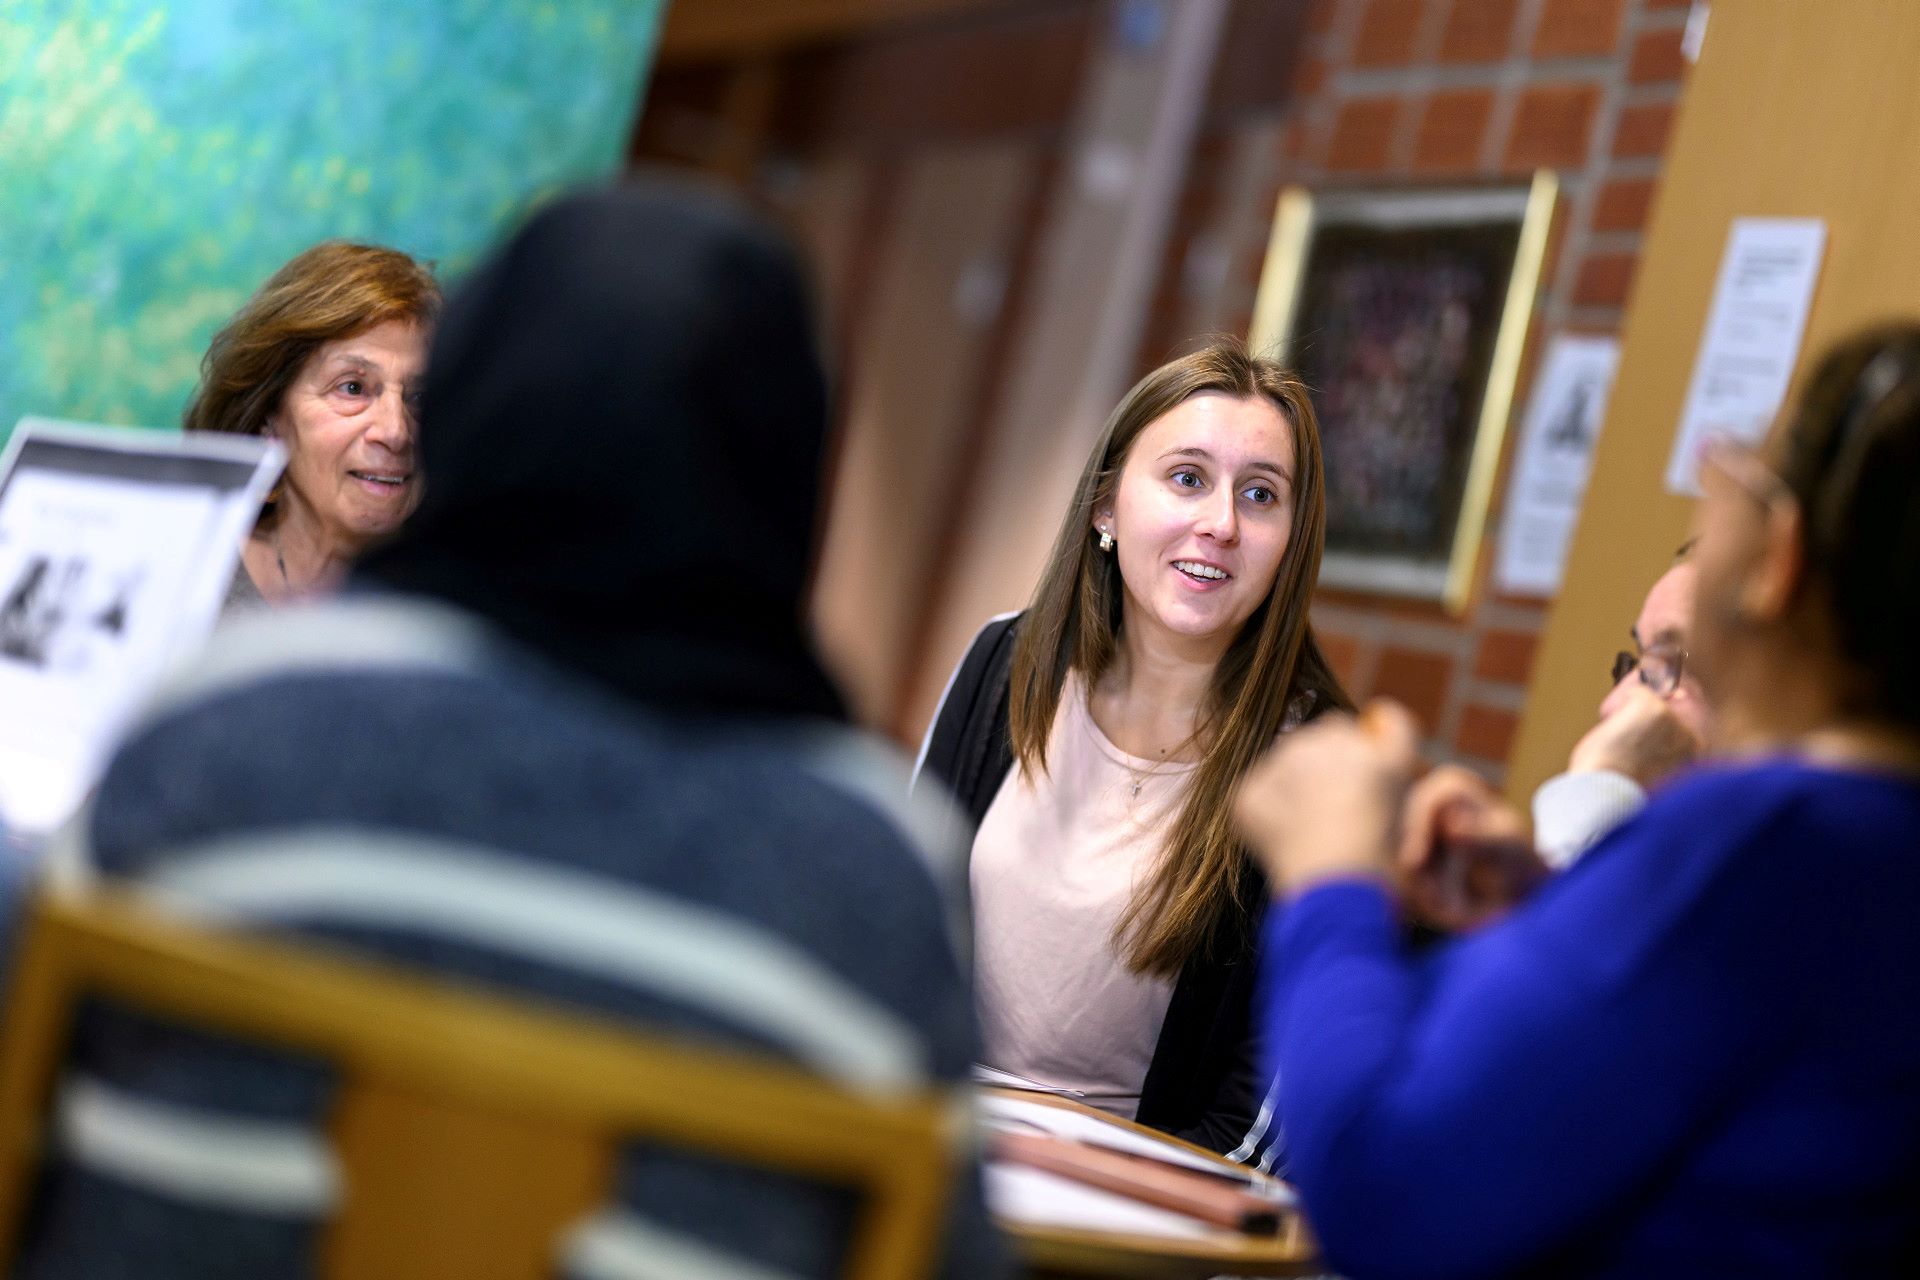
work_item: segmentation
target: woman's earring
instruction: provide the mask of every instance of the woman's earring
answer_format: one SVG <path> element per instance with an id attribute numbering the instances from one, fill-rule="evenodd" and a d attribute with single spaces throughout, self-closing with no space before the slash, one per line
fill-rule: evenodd
<path id="1" fill-rule="evenodd" d="M 1111 552 L 1114 546 L 1114 539 L 1112 533 L 1108 530 L 1100 530 L 1099 545 L 1101 552 Z"/>

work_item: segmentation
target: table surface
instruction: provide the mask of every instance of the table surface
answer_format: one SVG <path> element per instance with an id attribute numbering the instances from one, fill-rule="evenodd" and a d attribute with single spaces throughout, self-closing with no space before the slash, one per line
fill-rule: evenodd
<path id="1" fill-rule="evenodd" d="M 1287 1276 L 1318 1274 L 1323 1269 L 1300 1214 L 1290 1212 L 1276 1236 L 1239 1236 L 1229 1241 L 1168 1238 L 1103 1231 L 1074 1230 L 1007 1221 L 1000 1224 L 1015 1241 L 1023 1261 L 1038 1274 L 1067 1276 L 1204 1277 L 1220 1275 Z M 1014 1089 L 990 1088 L 987 1092 L 1074 1111 L 1117 1127 L 1130 1129 L 1182 1147 L 1229 1168 L 1242 1169 L 1214 1153 L 1064 1097 Z"/>

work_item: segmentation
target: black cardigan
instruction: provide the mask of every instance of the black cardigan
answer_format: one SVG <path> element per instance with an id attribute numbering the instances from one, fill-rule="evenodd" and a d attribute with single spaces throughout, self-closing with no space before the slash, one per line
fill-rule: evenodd
<path id="1" fill-rule="evenodd" d="M 1243 898 L 1253 910 L 1224 924 L 1209 953 L 1190 960 L 1178 975 L 1142 1088 L 1137 1120 L 1242 1161 L 1274 1167 L 1279 1135 L 1252 1012 L 1257 940 L 1269 895 L 1264 879 L 1248 860 Z M 915 775 L 936 777 L 950 789 L 971 824 L 958 843 L 970 852 L 973 834 L 1014 763 L 1009 725 L 1009 685 L 1017 614 L 992 620 L 980 632 L 954 674 L 928 732 Z"/>

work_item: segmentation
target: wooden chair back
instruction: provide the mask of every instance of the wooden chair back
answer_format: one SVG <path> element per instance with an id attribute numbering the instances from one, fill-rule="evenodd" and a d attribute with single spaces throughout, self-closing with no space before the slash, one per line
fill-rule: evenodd
<path id="1" fill-rule="evenodd" d="M 856 1095 L 789 1066 L 664 1040 L 619 1022 L 474 990 L 293 941 L 277 942 L 174 922 L 120 894 L 43 895 L 34 905 L 15 967 L 0 1039 L 0 1267 L 12 1262 L 43 1145 L 50 1102 L 80 1000 L 91 995 L 180 1024 L 330 1061 L 342 1080 L 330 1130 L 345 1192 L 321 1240 L 318 1273 L 329 1280 L 453 1279 L 537 1280 L 554 1274 L 560 1233 L 606 1204 L 619 1147 L 638 1139 L 857 1190 L 859 1206 L 844 1273 L 851 1280 L 893 1280 L 930 1271 L 946 1217 L 961 1114 L 952 1093 L 930 1088 L 905 1097 Z M 752 1230 L 752 1206 L 741 1205 L 741 1230 Z"/>

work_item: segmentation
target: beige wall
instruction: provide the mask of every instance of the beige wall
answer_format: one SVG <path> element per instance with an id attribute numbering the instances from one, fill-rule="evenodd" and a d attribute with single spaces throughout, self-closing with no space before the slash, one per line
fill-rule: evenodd
<path id="1" fill-rule="evenodd" d="M 1622 361 L 1560 597 L 1551 612 L 1509 772 L 1508 793 L 1519 800 L 1561 765 L 1571 744 L 1593 719 L 1608 656 L 1619 646 L 1645 592 L 1687 530 L 1691 503 L 1664 491 L 1663 476 L 1730 222 L 1737 216 L 1815 216 L 1828 221 L 1828 242 L 1802 356 L 1802 367 L 1826 343 L 1863 322 L 1920 311 L 1920 76 L 1920 4 L 1904 0 L 1718 0 L 1680 111 L 1625 324 Z"/>
<path id="2" fill-rule="evenodd" d="M 822 647 L 865 723 L 885 724 L 892 713 L 941 531 L 928 514 L 944 510 L 966 436 L 992 323 L 998 315 L 1022 201 L 1040 157 L 1034 144 L 1015 142 L 975 145 L 922 154 L 907 166 L 866 314 L 852 394 L 842 428 L 845 433 L 814 607 Z"/>
<path id="3" fill-rule="evenodd" d="M 894 723 L 901 737 L 915 740 L 929 721 L 951 669 L 988 616 L 1026 604 L 1066 509 L 1079 472 L 1106 416 L 1135 377 L 1134 360 L 1147 302 L 1159 268 L 1226 13 L 1224 0 L 1184 0 L 1170 9 L 1167 35 L 1148 50 L 1102 47 L 1091 71 L 1071 140 L 1064 180 L 1050 207 L 1035 281 L 1022 317 L 1003 402 L 991 420 L 977 488 L 961 517 L 964 527 Z"/>

